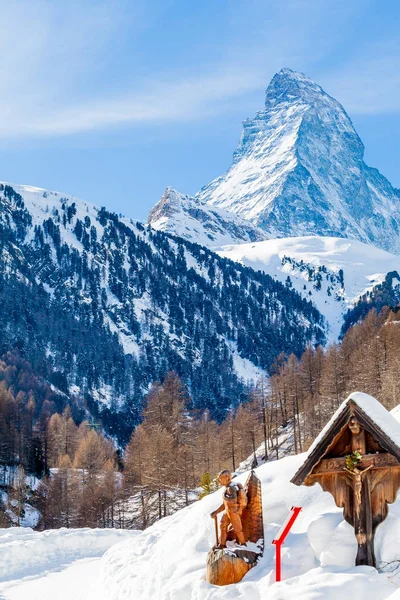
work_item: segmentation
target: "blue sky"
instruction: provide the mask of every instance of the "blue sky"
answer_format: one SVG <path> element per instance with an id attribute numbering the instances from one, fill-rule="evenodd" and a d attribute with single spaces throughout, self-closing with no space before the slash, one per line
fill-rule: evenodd
<path id="1" fill-rule="evenodd" d="M 306 73 L 344 105 L 366 147 L 366 159 L 400 188 L 400 47 L 398 30 L 400 2 L 388 0 L 203 0 L 197 3 L 186 0 L 68 0 L 0 0 L 1 29 L 0 44 L 0 179 L 64 191 L 137 219 L 144 219 L 168 184 L 190 195 L 228 168 L 241 131 L 241 121 L 262 108 L 265 89 L 273 74 L 286 66 Z"/>

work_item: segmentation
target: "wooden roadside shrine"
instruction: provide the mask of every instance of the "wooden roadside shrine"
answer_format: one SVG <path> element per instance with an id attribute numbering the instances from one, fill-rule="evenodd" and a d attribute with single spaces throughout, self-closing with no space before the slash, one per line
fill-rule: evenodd
<path id="1" fill-rule="evenodd" d="M 227 533 L 227 547 L 216 546 L 210 550 L 207 557 L 206 574 L 206 579 L 208 583 L 221 586 L 239 582 L 249 570 L 255 566 L 262 555 L 264 546 L 264 536 L 263 527 L 261 482 L 252 470 L 244 487 L 247 498 L 247 505 L 241 515 L 242 530 L 246 546 L 234 544 L 235 536 L 234 528 L 230 527 Z"/>
<path id="2" fill-rule="evenodd" d="M 338 507 L 343 508 L 344 518 L 354 529 L 358 545 L 356 565 L 365 565 L 376 566 L 374 547 L 374 539 L 376 528 L 387 517 L 389 504 L 395 501 L 400 485 L 400 424 L 374 397 L 357 392 L 348 397 L 339 408 L 308 451 L 306 460 L 291 480 L 293 484 L 311 486 L 318 482 L 324 490 L 332 494 Z"/>

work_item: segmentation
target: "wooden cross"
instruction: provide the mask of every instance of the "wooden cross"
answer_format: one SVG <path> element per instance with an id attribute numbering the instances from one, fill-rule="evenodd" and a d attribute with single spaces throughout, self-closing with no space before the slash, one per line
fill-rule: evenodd
<path id="1" fill-rule="evenodd" d="M 394 502 L 400 485 L 400 464 L 396 458 L 388 453 L 382 452 L 371 454 L 363 455 L 361 463 L 355 467 L 353 471 L 346 467 L 346 458 L 342 457 L 322 459 L 305 480 L 306 485 L 311 485 L 318 482 L 325 491 L 329 491 L 333 496 L 337 506 L 343 508 L 343 514 L 346 521 L 354 527 L 358 548 L 356 565 L 366 565 L 377 566 L 374 551 L 374 539 L 376 528 L 386 517 L 388 513 L 387 504 Z"/>
<path id="2" fill-rule="evenodd" d="M 358 546 L 356 565 L 365 565 L 376 566 L 374 550 L 374 537 L 377 526 L 387 517 L 389 504 L 395 501 L 400 485 L 400 424 L 375 398 L 358 392 L 350 395 L 341 405 L 315 441 L 307 454 L 304 462 L 291 480 L 295 485 L 305 485 L 310 486 L 319 483 L 324 490 L 332 494 L 338 507 L 343 508 L 343 517 L 354 528 Z"/>

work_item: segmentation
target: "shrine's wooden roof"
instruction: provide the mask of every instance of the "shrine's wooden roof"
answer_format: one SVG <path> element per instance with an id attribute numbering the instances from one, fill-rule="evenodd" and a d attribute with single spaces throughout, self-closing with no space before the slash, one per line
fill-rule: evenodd
<path id="1" fill-rule="evenodd" d="M 367 432 L 369 432 L 382 448 L 392 455 L 400 462 L 400 423 L 373 397 L 356 391 L 348 397 L 342 404 L 308 450 L 305 461 L 290 481 L 297 485 L 301 485 L 319 462 L 328 452 L 335 438 L 345 429 L 352 414 L 354 415 Z"/>

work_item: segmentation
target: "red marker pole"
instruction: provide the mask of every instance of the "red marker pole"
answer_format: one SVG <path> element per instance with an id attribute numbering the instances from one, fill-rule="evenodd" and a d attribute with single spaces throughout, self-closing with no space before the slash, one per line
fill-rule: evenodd
<path id="1" fill-rule="evenodd" d="M 276 544 L 276 582 L 282 581 L 281 580 L 281 545 Z"/>
<path id="2" fill-rule="evenodd" d="M 301 510 L 301 507 L 292 507 L 290 512 L 288 516 L 280 530 L 272 542 L 276 548 L 276 582 L 281 581 L 281 547 L 283 543 L 293 524 L 297 518 Z"/>

